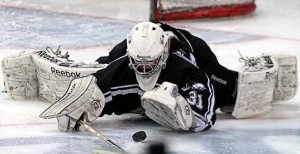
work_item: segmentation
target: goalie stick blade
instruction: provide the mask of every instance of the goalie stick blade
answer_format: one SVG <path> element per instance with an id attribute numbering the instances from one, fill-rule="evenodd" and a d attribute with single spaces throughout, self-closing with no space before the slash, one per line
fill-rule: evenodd
<path id="1" fill-rule="evenodd" d="M 85 97 L 82 99 L 88 99 L 85 101 L 82 100 L 80 101 L 77 100 L 84 95 L 86 93 L 91 92 L 90 90 L 89 92 L 89 87 L 92 82 L 95 82 L 95 77 L 91 76 L 75 79 L 71 82 L 69 87 L 67 91 L 64 95 L 63 97 L 53 104 L 43 112 L 41 113 L 39 117 L 41 118 L 45 118 L 46 119 L 59 117 L 67 114 L 72 112 L 83 105 L 89 98 L 85 98 Z"/>

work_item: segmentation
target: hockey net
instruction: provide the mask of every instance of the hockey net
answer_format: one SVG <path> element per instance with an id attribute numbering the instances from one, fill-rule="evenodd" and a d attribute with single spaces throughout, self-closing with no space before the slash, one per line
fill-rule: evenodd
<path id="1" fill-rule="evenodd" d="M 248 14 L 252 12 L 256 9 L 255 0 L 151 0 L 150 7 L 150 21 L 169 20 L 189 19 L 202 18 L 208 18 L 225 17 L 243 15 Z"/>

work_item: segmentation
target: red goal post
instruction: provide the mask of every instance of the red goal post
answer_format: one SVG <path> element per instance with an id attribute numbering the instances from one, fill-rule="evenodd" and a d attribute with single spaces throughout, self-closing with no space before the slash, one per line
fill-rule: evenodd
<path id="1" fill-rule="evenodd" d="M 150 0 L 150 21 L 171 20 L 189 19 L 202 18 L 210 18 L 223 17 L 236 16 L 243 15 L 251 13 L 256 9 L 255 0 Z"/>

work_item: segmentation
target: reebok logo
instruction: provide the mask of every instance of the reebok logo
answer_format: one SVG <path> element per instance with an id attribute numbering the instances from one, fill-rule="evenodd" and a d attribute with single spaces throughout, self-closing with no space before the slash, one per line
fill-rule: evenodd
<path id="1" fill-rule="evenodd" d="M 224 80 L 215 76 L 216 75 L 212 75 L 211 78 L 216 81 L 222 84 L 227 85 L 227 81 Z"/>
<path id="2" fill-rule="evenodd" d="M 151 56 L 150 55 L 146 56 L 137 55 L 137 58 L 151 58 Z"/>
<path id="3" fill-rule="evenodd" d="M 56 69 L 53 67 L 51 67 L 51 73 L 62 77 L 69 77 L 76 78 L 80 78 L 80 74 L 82 73 L 74 72 L 70 72 L 63 70 L 64 71 Z"/>

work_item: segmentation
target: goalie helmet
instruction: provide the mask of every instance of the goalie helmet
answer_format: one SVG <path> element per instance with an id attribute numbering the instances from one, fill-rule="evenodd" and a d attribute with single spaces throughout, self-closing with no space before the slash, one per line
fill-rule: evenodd
<path id="1" fill-rule="evenodd" d="M 143 22 L 138 24 L 132 29 L 130 33 L 127 37 L 127 54 L 129 58 L 130 62 L 129 66 L 134 70 L 139 84 L 142 89 L 146 91 L 151 90 L 154 86 L 157 80 L 161 70 L 165 68 L 166 62 L 169 53 L 169 35 L 163 31 L 159 25 L 149 22 Z"/>

